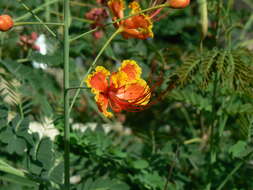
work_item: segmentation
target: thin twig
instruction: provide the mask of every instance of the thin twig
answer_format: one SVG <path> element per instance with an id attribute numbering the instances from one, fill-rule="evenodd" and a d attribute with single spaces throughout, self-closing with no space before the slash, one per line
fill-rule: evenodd
<path id="1" fill-rule="evenodd" d="M 172 175 L 172 173 L 176 163 L 175 161 L 175 159 L 171 165 L 170 170 L 169 168 L 169 173 L 167 177 L 165 187 L 164 185 L 164 190 L 167 190 L 168 188 L 169 181 Z M 179 157 L 179 146 L 177 145 L 176 153 L 175 154 L 176 158 Z"/>
<path id="2" fill-rule="evenodd" d="M 57 36 L 43 21 L 33 12 L 34 11 L 30 9 L 23 1 L 24 0 L 18 0 L 19 4 L 20 2 L 22 6 L 28 11 L 42 24 L 49 32 L 51 34 L 55 37 L 57 37 Z"/>

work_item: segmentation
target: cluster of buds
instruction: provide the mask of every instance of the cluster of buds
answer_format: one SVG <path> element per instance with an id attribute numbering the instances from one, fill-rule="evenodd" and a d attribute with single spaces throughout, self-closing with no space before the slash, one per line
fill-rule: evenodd
<path id="1" fill-rule="evenodd" d="M 38 37 L 38 34 L 35 32 L 33 32 L 29 35 L 21 35 L 19 39 L 21 40 L 17 43 L 25 49 L 23 50 L 27 50 L 30 49 L 30 48 L 34 50 L 38 50 L 39 52 L 40 48 L 37 44 L 36 46 L 36 41 Z"/>
<path id="2" fill-rule="evenodd" d="M 104 8 L 94 8 L 89 11 L 89 12 L 85 14 L 85 18 L 93 21 L 92 25 L 91 23 L 91 28 L 93 29 L 99 27 L 101 27 L 102 28 L 104 24 L 105 19 L 108 18 L 108 14 Z M 93 32 L 93 36 L 95 39 L 99 39 L 103 37 L 103 31 L 104 30 L 100 29 Z"/>
<path id="3" fill-rule="evenodd" d="M 8 15 L 0 15 L 0 31 L 5 32 L 9 30 L 13 27 L 14 23 L 14 22 L 10 16 Z"/>

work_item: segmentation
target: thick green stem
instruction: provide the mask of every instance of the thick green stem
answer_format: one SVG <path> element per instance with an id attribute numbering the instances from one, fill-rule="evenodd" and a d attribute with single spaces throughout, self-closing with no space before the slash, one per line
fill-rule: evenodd
<path id="1" fill-rule="evenodd" d="M 218 76 L 216 72 L 215 75 L 214 84 L 213 88 L 212 103 L 212 114 L 213 120 L 211 125 L 210 138 L 210 148 L 211 156 L 210 160 L 212 165 L 215 162 L 216 158 L 216 153 L 214 147 L 215 149 L 214 144 L 214 138 L 216 135 L 216 131 L 214 131 L 215 126 L 216 114 L 217 114 L 216 111 L 217 111 L 215 107 L 216 102 L 217 90 Z"/>
<path id="2" fill-rule="evenodd" d="M 50 5 L 48 4 L 50 1 L 51 0 L 46 0 L 47 6 L 46 5 L 45 16 L 46 22 L 50 22 Z"/>
<path id="3" fill-rule="evenodd" d="M 80 83 L 79 87 L 81 87 L 83 86 L 84 82 L 84 80 L 88 75 L 94 67 L 96 64 L 99 58 L 110 43 L 118 33 L 122 32 L 122 28 L 119 28 L 116 32 L 112 34 L 112 35 L 107 41 L 101 49 L 92 63 L 88 70 L 83 78 L 83 79 Z M 71 112 L 71 110 L 80 92 L 80 88 L 76 90 L 76 92 L 69 108 L 69 112 Z"/>
<path id="4" fill-rule="evenodd" d="M 69 142 L 70 134 L 69 136 L 70 131 L 69 126 L 69 93 L 67 89 L 69 89 L 69 21 L 70 11 L 69 4 L 69 0 L 64 0 L 64 175 L 64 184 L 65 190 L 69 190 L 70 188 L 70 147 Z"/>

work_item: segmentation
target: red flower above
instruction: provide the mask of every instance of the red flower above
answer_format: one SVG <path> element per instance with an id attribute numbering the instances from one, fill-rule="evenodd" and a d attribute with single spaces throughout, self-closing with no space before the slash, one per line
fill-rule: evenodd
<path id="1" fill-rule="evenodd" d="M 120 112 L 123 110 L 130 111 L 134 111 L 143 110 L 149 102 L 151 95 L 151 91 L 145 80 L 141 79 L 141 69 L 138 65 L 134 60 L 124 60 L 121 66 L 117 72 L 111 73 L 102 66 L 97 66 L 94 72 L 88 76 L 85 81 L 88 87 L 91 88 L 92 93 L 95 94 L 95 99 L 98 107 L 101 112 L 107 117 L 111 117 L 114 115 L 108 111 L 108 106 L 115 112 Z"/>
<path id="2" fill-rule="evenodd" d="M 134 1 L 129 4 L 129 8 L 131 9 L 130 15 L 135 15 L 131 17 L 120 21 L 114 24 L 117 28 L 121 27 L 122 31 L 121 33 L 123 37 L 127 39 L 130 38 L 145 39 L 154 37 L 153 36 L 152 27 L 153 27 L 151 19 L 149 16 L 142 13 L 137 15 L 134 14 L 136 14 L 141 11 L 141 9 L 139 3 L 135 1 Z M 114 17 L 113 16 L 113 21 L 118 20 L 116 19 L 121 19 L 124 17 L 124 13 L 125 5 L 123 0 L 110 0 L 108 3 L 108 7 L 109 7 Z"/>

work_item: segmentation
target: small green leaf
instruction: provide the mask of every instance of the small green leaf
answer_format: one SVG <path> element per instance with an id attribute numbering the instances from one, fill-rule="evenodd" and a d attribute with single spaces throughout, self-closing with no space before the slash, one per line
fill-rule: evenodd
<path id="1" fill-rule="evenodd" d="M 246 150 L 247 142 L 243 141 L 238 141 L 237 143 L 230 147 L 229 152 L 230 153 L 231 153 L 233 157 L 238 158 L 240 158 L 244 156 L 244 154 L 243 154 Z"/>
<path id="2" fill-rule="evenodd" d="M 40 142 L 40 144 L 39 144 L 36 156 L 38 161 L 40 161 L 45 169 L 50 169 L 52 165 L 53 158 L 52 143 L 50 139 L 48 138 L 43 138 Z"/>
<path id="3" fill-rule="evenodd" d="M 147 161 L 143 160 L 138 160 L 136 161 L 135 161 L 132 163 L 134 168 L 139 169 L 144 169 L 148 167 L 149 165 L 149 163 Z"/>

